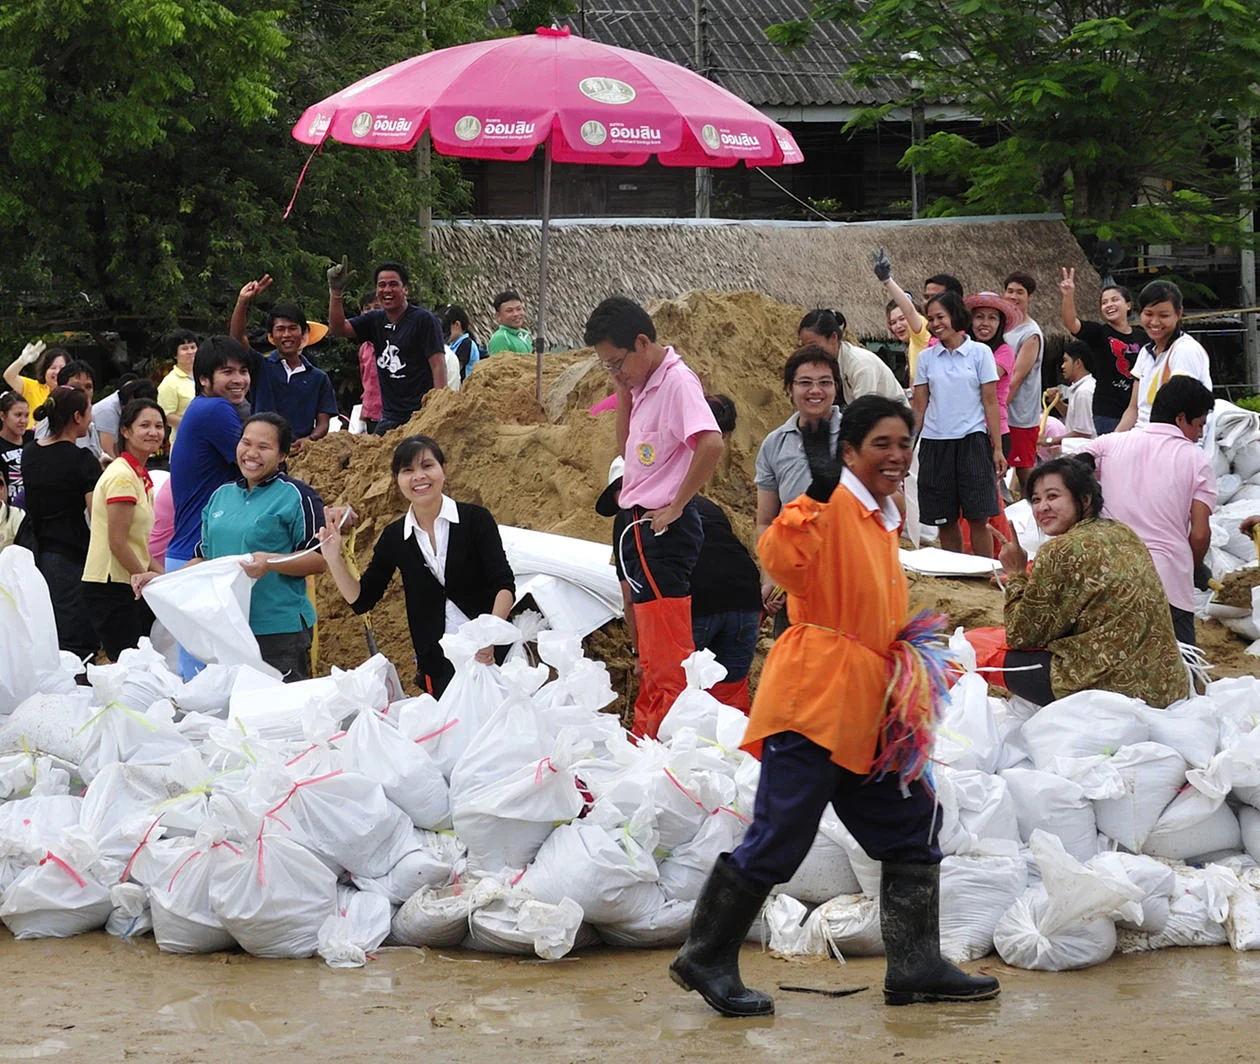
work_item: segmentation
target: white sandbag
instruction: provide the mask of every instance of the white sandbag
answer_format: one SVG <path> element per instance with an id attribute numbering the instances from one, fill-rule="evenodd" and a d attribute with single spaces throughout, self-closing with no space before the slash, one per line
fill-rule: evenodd
<path id="1" fill-rule="evenodd" d="M 1116 922 L 1118 928 L 1155 934 L 1164 931 L 1170 918 L 1171 904 L 1176 892 L 1176 875 L 1171 867 L 1149 856 L 1111 851 L 1098 853 L 1087 863 L 1087 867 L 1104 871 L 1113 876 L 1126 878 L 1145 893 L 1141 901 L 1141 914 L 1139 919 L 1120 918 Z"/>
<path id="2" fill-rule="evenodd" d="M 440 713 L 435 731 L 441 731 L 429 752 L 449 780 L 454 767 L 474 737 L 503 701 L 506 691 L 497 666 L 476 661 L 477 652 L 487 645 L 509 645 L 519 638 L 519 631 L 508 622 L 487 614 L 473 619 L 461 627 L 458 633 L 444 635 L 440 641 L 443 652 L 453 667 L 454 675 L 439 701 Z"/>
<path id="3" fill-rule="evenodd" d="M 1157 933 L 1126 931 L 1120 933 L 1121 952 L 1138 952 L 1173 947 L 1224 945 L 1229 940 L 1224 924 L 1229 912 L 1230 899 L 1238 885 L 1238 875 L 1220 865 L 1209 865 L 1202 869 L 1180 866 L 1175 869 L 1176 885 L 1165 928 Z"/>
<path id="4" fill-rule="evenodd" d="M 1260 484 L 1253 479 L 1244 483 L 1242 487 L 1236 492 L 1231 501 L 1236 503 L 1242 501 L 1251 502 L 1260 501 Z"/>
<path id="5" fill-rule="evenodd" d="M 164 869 L 153 878 L 148 890 L 155 939 L 160 950 L 182 954 L 212 953 L 232 949 L 237 945 L 211 904 L 211 884 L 216 862 L 216 850 L 223 849 L 245 861 L 242 849 L 227 841 L 222 825 L 208 822 L 187 847 L 167 853 Z"/>
<path id="6" fill-rule="evenodd" d="M 531 953 L 548 960 L 560 959 L 576 947 L 594 945 L 599 941 L 596 933 L 583 925 L 581 908 L 567 897 L 554 904 L 537 901 L 517 891 L 508 891 L 502 896 L 474 910 L 469 919 L 468 934 L 463 943 L 466 948 L 490 952 L 522 955 Z"/>
<path id="7" fill-rule="evenodd" d="M 267 675 L 279 678 L 279 673 L 263 661 L 248 622 L 253 580 L 240 565 L 249 555 L 234 555 L 201 562 L 158 577 L 145 586 L 143 597 L 157 619 L 191 655 L 201 661 L 228 665 L 245 664 Z"/>
<path id="8" fill-rule="evenodd" d="M 978 673 L 968 672 L 963 675 L 950 691 L 936 735 L 933 758 L 938 763 L 960 770 L 977 770 L 987 773 L 996 772 L 1001 755 L 1001 742 L 995 717 L 991 711 L 988 695 L 988 681 Z"/>
<path id="9" fill-rule="evenodd" d="M 266 676 L 251 668 L 242 667 L 236 671 L 229 702 L 228 723 L 243 731 L 267 741 L 295 741 L 317 734 L 327 737 L 337 731 L 338 721 L 321 710 L 325 700 L 334 694 L 335 688 L 331 676 L 316 678 L 285 684 L 276 677 Z"/>
<path id="10" fill-rule="evenodd" d="M 1079 861 L 1086 861 L 1098 851 L 1098 836 L 1094 808 L 1079 785 L 1049 773 L 1029 768 L 1006 769 L 1001 774 L 1014 801 L 1020 834 L 1023 841 L 1028 842 L 1034 830 L 1041 829 L 1058 838 L 1068 853 Z"/>
<path id="11" fill-rule="evenodd" d="M 830 951 L 837 958 L 884 955 L 884 945 L 881 931 L 879 902 L 877 898 L 869 898 L 861 894 L 842 894 L 819 906 L 813 916 Z"/>
<path id="12" fill-rule="evenodd" d="M 1239 809 L 1238 814 L 1244 851 L 1254 860 L 1260 860 L 1260 811 L 1248 805 Z"/>
<path id="13" fill-rule="evenodd" d="M 35 756 L 48 755 L 75 766 L 82 760 L 84 744 L 83 728 L 92 717 L 91 690 L 73 686 L 70 691 L 58 693 L 33 693 L 16 706 L 0 728 L 0 753 L 27 752 Z"/>
<path id="14" fill-rule="evenodd" d="M 1205 858 L 1228 852 L 1239 852 L 1242 848 L 1242 835 L 1237 815 L 1222 800 L 1209 797 L 1191 787 L 1179 794 L 1164 811 L 1142 845 L 1143 852 L 1158 857 L 1195 863 Z"/>
<path id="15" fill-rule="evenodd" d="M 1235 745 L 1243 735 L 1253 731 L 1260 718 L 1260 680 L 1255 676 L 1241 676 L 1214 681 L 1207 686 L 1205 695 L 1215 707 L 1220 723 L 1220 735 L 1219 746 L 1222 751 Z"/>
<path id="16" fill-rule="evenodd" d="M 1232 464 L 1233 472 L 1246 482 L 1260 473 L 1260 442 L 1253 441 L 1242 446 L 1234 454 Z"/>
<path id="17" fill-rule="evenodd" d="M 1243 480 L 1237 473 L 1227 473 L 1217 478 L 1217 498 L 1219 506 L 1228 503 L 1232 499 L 1243 485 Z"/>
<path id="18" fill-rule="evenodd" d="M 660 909 L 639 921 L 613 925 L 603 925 L 597 928 L 600 937 L 607 945 L 630 948 L 659 948 L 681 945 L 686 939 L 690 930 L 695 902 L 675 899 L 666 901 Z"/>
<path id="19" fill-rule="evenodd" d="M 315 854 L 279 834 L 265 833 L 246 853 L 234 854 L 222 848 L 216 850 L 210 885 L 210 907 L 225 929 L 247 952 L 260 957 L 287 958 L 308 957 L 318 951 L 318 933 L 326 918 L 334 912 L 337 903 L 336 876 Z"/>
<path id="20" fill-rule="evenodd" d="M 557 824 L 573 820 L 581 812 L 584 802 L 573 767 L 590 751 L 590 745 L 575 729 L 564 728 L 549 751 L 534 763 L 524 764 L 506 776 L 464 795 L 454 813 L 455 831 L 468 848 L 468 867 L 475 873 L 496 874 L 504 870 L 519 871 L 532 861 Z"/>
<path id="21" fill-rule="evenodd" d="M 220 718 L 227 718 L 229 703 L 239 666 L 227 666 L 211 663 L 184 684 L 170 699 L 183 714 L 201 713 Z"/>
<path id="22" fill-rule="evenodd" d="M 422 888 L 404 903 L 392 919 L 390 941 L 402 945 L 422 947 L 449 947 L 458 945 L 467 933 L 469 920 L 477 896 L 471 884 L 455 884 L 450 886 Z"/>
<path id="23" fill-rule="evenodd" d="M 680 846 L 659 862 L 659 879 L 666 901 L 695 902 L 699 898 L 705 883 L 719 855 L 736 849 L 747 828 L 747 823 L 732 811 L 720 810 L 706 821 L 691 841 Z M 815 885 L 815 891 L 826 888 L 819 885 L 826 881 L 826 867 L 832 867 L 826 856 L 815 859 L 814 872 L 808 882 Z M 842 849 L 832 842 L 831 847 L 838 851 L 846 869 L 849 862 Z M 800 896 L 780 886 L 773 891 Z M 853 877 L 850 869 L 847 876 Z"/>
<path id="24" fill-rule="evenodd" d="M 1230 946 L 1237 951 L 1247 951 L 1260 949 L 1260 868 L 1253 867 L 1238 873 L 1238 885 L 1230 897 L 1229 912 L 1224 923 Z"/>
<path id="25" fill-rule="evenodd" d="M 882 869 L 881 862 L 872 859 L 864 850 L 842 822 L 838 822 L 831 828 L 831 834 L 845 850 L 855 877 L 858 881 L 862 893 L 870 897 L 878 897 L 880 892 Z"/>
<path id="26" fill-rule="evenodd" d="M 773 892 L 786 894 L 808 904 L 820 904 L 840 894 L 861 894 L 862 888 L 839 832 L 840 822 L 829 805 L 820 822 L 814 841 L 803 862 L 788 882 L 775 887 Z M 662 885 L 666 883 L 666 868 L 677 852 L 661 865 Z"/>
<path id="27" fill-rule="evenodd" d="M 961 963 L 978 959 L 992 953 L 994 930 L 1002 916 L 1024 893 L 1028 880 L 1027 862 L 1021 854 L 1007 855 L 946 856 L 941 864 L 940 883 L 940 943 L 942 955 L 951 962 Z"/>
<path id="28" fill-rule="evenodd" d="M 1215 702 L 1204 696 L 1196 696 L 1163 709 L 1144 708 L 1143 715 L 1149 727 L 1151 741 L 1172 748 L 1184 758 L 1191 768 L 1205 768 L 1217 752 L 1219 744 L 1219 716 Z"/>
<path id="29" fill-rule="evenodd" d="M 318 932 L 318 953 L 331 968 L 361 967 L 367 962 L 368 954 L 377 949 L 389 934 L 392 912 L 389 901 L 380 895 L 343 888 L 339 888 L 336 912 L 327 917 Z"/>
<path id="30" fill-rule="evenodd" d="M 162 766 L 130 765 L 116 762 L 107 766 L 88 788 L 81 809 L 81 825 L 90 833 L 105 856 L 118 862 L 120 870 L 157 821 L 161 820 L 162 809 L 155 808 L 170 796 L 168 778 Z M 156 828 L 157 837 L 161 836 L 163 830 L 159 822 Z"/>
<path id="31" fill-rule="evenodd" d="M 1116 877 L 1103 870 L 1086 868 L 1069 855 L 1056 837 L 1036 829 L 1028 844 L 1041 876 L 1042 885 L 1027 890 L 1000 919 L 994 930 L 994 945 L 1005 963 L 1026 969 L 1060 971 L 1088 967 L 1105 961 L 1117 948 L 1114 920 L 1122 916 L 1138 919 L 1143 892 L 1126 878 Z"/>
<path id="32" fill-rule="evenodd" d="M 1047 770 L 1056 757 L 1083 757 L 1110 753 L 1122 747 L 1145 741 L 1149 738 L 1149 727 L 1142 713 L 1143 702 L 1116 693 L 1092 690 L 1077 693 L 1049 704 L 1022 725 L 1021 736 L 1036 769 Z"/>
<path id="33" fill-rule="evenodd" d="M 1110 766 L 1124 782 L 1125 792 L 1122 797 L 1094 802 L 1098 830 L 1133 853 L 1141 852 L 1146 839 L 1169 804 L 1185 784 L 1187 764 L 1183 757 L 1171 748 L 1155 742 L 1145 742 L 1122 748 L 1110 759 Z"/>
<path id="34" fill-rule="evenodd" d="M 656 839 L 650 808 L 644 807 L 627 823 L 620 826 L 614 810 L 596 808 L 587 819 L 562 825 L 553 831 L 519 881 L 520 888 L 538 900 L 557 905 L 566 896 L 579 904 L 588 922 L 597 926 L 635 923 L 649 918 L 665 904 L 653 855 Z"/>
<path id="35" fill-rule="evenodd" d="M 384 876 L 370 877 L 351 874 L 352 883 L 362 891 L 380 894 L 396 905 L 402 904 L 424 887 L 441 887 L 453 882 L 459 869 L 463 867 L 466 850 L 460 839 L 452 832 L 436 833 L 415 828 L 411 849 Z"/>
<path id="36" fill-rule="evenodd" d="M 89 837 L 77 829 L 68 828 L 40 862 L 21 871 L 4 893 L 0 909 L 0 918 L 17 939 L 71 936 L 102 928 L 114 907 L 109 890 L 93 872 L 100 855 Z"/>
<path id="37" fill-rule="evenodd" d="M 73 691 L 75 684 L 72 676 L 62 670 L 54 614 L 46 582 L 36 566 L 34 556 L 23 547 L 11 545 L 0 553 L 0 715 L 9 714 L 31 696 L 42 694 L 46 696 Z"/>
<path id="38" fill-rule="evenodd" d="M 683 727 L 691 727 L 699 738 L 716 741 L 717 723 L 723 705 L 707 691 L 726 676 L 727 671 L 710 649 L 702 649 L 694 652 L 682 662 L 686 683 L 684 690 L 679 694 L 661 722 L 657 737 L 661 742 L 669 743 Z"/>
<path id="39" fill-rule="evenodd" d="M 406 813 L 416 827 L 435 830 L 451 827 L 449 787 L 440 769 L 422 745 L 403 736 L 396 727 L 374 710 L 362 710 L 350 726 L 341 745 L 345 768 L 381 784 L 386 796 Z"/>
<path id="40" fill-rule="evenodd" d="M 110 898 L 113 908 L 105 925 L 106 934 L 123 939 L 139 938 L 153 930 L 153 924 L 146 889 L 138 883 L 119 883 L 110 887 Z"/>
<path id="41" fill-rule="evenodd" d="M 1006 840 L 1016 845 L 1021 841 L 1016 804 L 1002 777 L 979 771 L 955 771 L 942 766 L 933 773 L 942 816 L 937 843 L 945 854 L 969 853 L 984 849 L 983 842 L 991 839 Z"/>
<path id="42" fill-rule="evenodd" d="M 770 951 L 786 956 L 825 955 L 829 949 L 819 919 L 811 919 L 812 913 L 805 905 L 788 895 L 780 894 L 769 899 L 761 911 L 761 921 L 767 934 Z"/>
<path id="43" fill-rule="evenodd" d="M 548 630 L 538 634 L 537 645 L 539 658 L 557 671 L 557 678 L 540 689 L 535 697 L 540 709 L 558 711 L 575 708 L 595 713 L 616 699 L 606 664 L 584 658 L 580 637 L 575 634 Z M 568 714 L 561 714 L 561 719 L 568 723 L 574 722 Z"/>
<path id="44" fill-rule="evenodd" d="M 159 766 L 167 765 L 180 755 L 193 750 L 190 740 L 176 729 L 172 721 L 170 703 L 158 702 L 143 713 L 129 708 L 120 701 L 111 700 L 95 713 L 83 727 L 84 743 L 79 768 L 80 777 L 89 783 L 110 764 L 119 763 Z M 97 667 L 88 665 L 89 672 Z"/>
<path id="45" fill-rule="evenodd" d="M 312 850 L 338 863 L 353 874 L 369 877 L 384 876 L 413 848 L 414 826 L 404 812 L 386 798 L 381 785 L 357 773 L 338 771 L 324 775 L 302 779 L 294 783 L 287 797 L 270 812 L 270 816 L 283 815 L 283 810 L 290 812 Z"/>

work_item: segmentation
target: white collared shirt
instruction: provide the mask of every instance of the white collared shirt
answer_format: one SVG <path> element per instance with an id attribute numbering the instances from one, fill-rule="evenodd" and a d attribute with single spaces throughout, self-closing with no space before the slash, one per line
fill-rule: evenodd
<path id="1" fill-rule="evenodd" d="M 413 510 L 409 507 L 404 518 L 404 542 L 408 536 L 414 536 L 427 566 L 441 585 L 445 587 L 445 571 L 448 553 L 451 525 L 460 522 L 456 501 L 443 494 L 440 512 L 434 523 L 432 541 L 415 518 Z M 454 633 L 469 619 L 448 596 L 445 605 L 445 632 Z"/>
<path id="2" fill-rule="evenodd" d="M 280 363 L 284 367 L 286 374 L 286 381 L 291 380 L 292 376 L 306 371 L 307 367 L 305 363 L 301 362 L 296 366 L 291 366 L 285 359 L 281 358 Z"/>
<path id="3" fill-rule="evenodd" d="M 890 497 L 885 497 L 882 503 L 877 503 L 870 490 L 846 467 L 842 473 L 840 483 L 869 511 L 877 511 L 886 530 L 891 532 L 897 530 L 902 522 L 902 516 Z"/>

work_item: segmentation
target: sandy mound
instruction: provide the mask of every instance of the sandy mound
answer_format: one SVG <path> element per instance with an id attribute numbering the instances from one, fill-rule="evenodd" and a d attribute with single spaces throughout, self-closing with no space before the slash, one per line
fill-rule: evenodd
<path id="1" fill-rule="evenodd" d="M 1250 610 L 1252 605 L 1252 588 L 1260 585 L 1260 569 L 1254 566 L 1237 570 L 1225 576 L 1221 582 L 1223 586 L 1216 596 L 1216 600 L 1220 605 Z"/>
<path id="2" fill-rule="evenodd" d="M 587 409 L 610 393 L 611 380 L 587 351 L 547 355 L 542 406 L 535 400 L 535 367 L 533 357 L 501 354 L 481 363 L 460 393 L 435 392 L 407 426 L 384 439 L 333 434 L 293 461 L 293 474 L 310 482 L 328 502 L 351 502 L 363 519 L 356 538 L 355 560 L 364 567 L 382 527 L 403 512 L 388 466 L 394 445 L 406 434 L 421 432 L 435 437 L 446 451 L 449 495 L 487 506 L 500 523 L 601 541 L 610 539 L 611 521 L 595 515 L 593 504 L 605 485 L 608 466 L 614 455 L 614 413 L 591 417 Z M 762 438 L 791 414 L 781 386 L 781 367 L 791 350 L 802 308 L 777 303 L 756 293 L 694 291 L 651 307 L 661 341 L 675 345 L 711 393 L 727 393 L 738 407 L 738 426 L 707 494 L 726 508 L 737 534 L 752 548 L 755 524 L 754 459 Z M 911 577 L 911 605 L 938 608 L 966 627 L 1002 624 L 1001 592 L 984 582 Z M 317 581 L 319 624 L 319 670 L 357 665 L 367 654 L 362 621 L 351 613 L 326 576 Z M 393 590 L 371 617 L 380 649 L 399 665 L 400 675 L 410 684 L 413 660 L 400 587 Z M 588 641 L 588 651 L 608 663 L 621 710 L 632 700 L 635 688 L 624 628 L 614 623 Z M 1200 626 L 1201 638 L 1221 667 L 1217 675 L 1253 672 L 1256 662 L 1242 654 L 1243 643 L 1219 625 Z M 763 639 L 753 679 L 770 644 Z"/>

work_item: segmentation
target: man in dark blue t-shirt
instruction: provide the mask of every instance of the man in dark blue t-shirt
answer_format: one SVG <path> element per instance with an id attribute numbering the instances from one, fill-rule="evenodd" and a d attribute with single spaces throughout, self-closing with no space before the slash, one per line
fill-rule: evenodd
<path id="1" fill-rule="evenodd" d="M 237 478 L 236 452 L 241 433 L 241 420 L 236 407 L 245 400 L 250 386 L 249 355 L 243 346 L 226 336 L 210 336 L 199 345 L 192 371 L 199 392 L 184 412 L 170 462 L 171 493 L 174 507 L 174 531 L 166 552 L 166 572 L 173 572 L 190 562 L 200 541 L 202 512 L 213 491 Z M 200 670 L 201 664 L 180 648 L 180 675 L 187 681 Z"/>
<path id="2" fill-rule="evenodd" d="M 346 320 L 342 304 L 344 290 L 351 276 L 346 257 L 328 271 L 329 295 L 329 328 L 334 335 L 374 344 L 382 403 L 382 417 L 376 428 L 377 436 L 406 423 L 419 408 L 430 388 L 446 388 L 445 349 L 444 334 L 436 315 L 407 301 L 409 275 L 405 266 L 395 262 L 382 263 L 375 271 L 376 293 L 382 308 Z"/>

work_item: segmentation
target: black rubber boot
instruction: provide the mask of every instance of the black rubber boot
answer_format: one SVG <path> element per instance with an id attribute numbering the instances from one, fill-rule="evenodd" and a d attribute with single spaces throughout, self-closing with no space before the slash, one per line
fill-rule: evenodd
<path id="1" fill-rule="evenodd" d="M 720 854 L 695 907 L 690 934 L 669 967 L 670 978 L 684 989 L 698 991 L 709 1005 L 723 1015 L 734 1017 L 764 1016 L 774 1013 L 774 998 L 762 992 L 746 988 L 741 979 L 738 966 L 739 952 L 749 930 L 768 894 L 768 890 L 752 886 L 728 864 L 729 854 Z"/>
<path id="2" fill-rule="evenodd" d="M 889 1006 L 931 1002 L 987 1000 L 997 996 L 1000 990 L 997 979 L 987 976 L 971 976 L 943 958 L 939 946 L 940 866 L 925 864 L 896 864 L 884 862 L 882 866 L 880 900 L 881 927 L 886 955 L 885 1001 Z"/>

